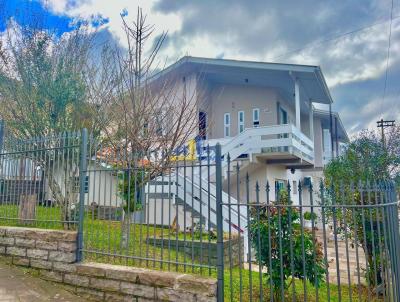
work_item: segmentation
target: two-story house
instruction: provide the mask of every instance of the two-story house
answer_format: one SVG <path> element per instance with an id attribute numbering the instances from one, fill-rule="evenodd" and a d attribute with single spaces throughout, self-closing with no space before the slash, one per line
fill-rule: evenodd
<path id="1" fill-rule="evenodd" d="M 203 164 L 207 167 L 206 146 L 221 145 L 223 185 L 222 199 L 223 205 L 223 229 L 228 232 L 239 225 L 246 238 L 247 215 L 246 211 L 240 213 L 228 203 L 266 202 L 266 183 L 270 186 L 270 200 L 274 200 L 277 190 L 286 186 L 289 182 L 292 188 L 291 197 L 294 204 L 299 204 L 298 184 L 303 183 L 302 200 L 303 204 L 309 203 L 310 197 L 309 186 L 310 182 L 317 184 L 323 178 L 323 167 L 331 158 L 337 156 L 348 141 L 348 137 L 338 114 L 329 110 L 315 109 L 322 107 L 330 108 L 333 101 L 321 70 L 318 66 L 270 63 L 188 57 L 184 57 L 155 76 L 153 81 L 162 81 L 169 78 L 181 81 L 182 89 L 188 94 L 194 95 L 201 100 L 197 102 L 199 119 L 196 137 L 201 141 L 198 161 L 191 163 L 192 169 L 176 168 L 174 174 L 147 187 L 146 210 L 148 223 L 168 225 L 173 220 L 182 229 L 191 228 L 193 221 L 200 221 L 205 228 L 216 226 L 216 176 L 214 167 L 194 169 L 193 166 Z M 236 165 L 240 166 L 239 173 L 234 174 Z M 228 153 L 231 163 L 228 168 Z M 169 192 L 163 196 L 160 192 Z"/>
<path id="2" fill-rule="evenodd" d="M 328 106 L 333 102 L 320 67 L 316 66 L 255 62 L 189 57 L 185 57 L 167 68 L 155 77 L 155 81 L 170 77 L 182 82 L 190 94 L 196 95 L 203 100 L 198 102 L 199 120 L 198 136 L 203 139 L 203 145 L 220 143 L 222 147 L 222 155 L 226 156 L 229 152 L 232 161 L 241 161 L 241 181 L 248 172 L 252 186 L 257 181 L 262 188 L 268 180 L 272 191 L 289 181 L 296 187 L 298 181 L 308 176 L 320 177 L 322 168 L 332 156 L 336 156 L 341 147 L 349 139 L 337 113 L 314 109 L 320 104 Z M 246 190 L 239 190 L 244 195 Z M 243 201 L 244 196 L 238 196 Z M 235 190 L 230 190 L 233 195 Z M 236 186 L 233 180 L 232 186 Z M 295 203 L 297 198 L 293 196 Z"/>

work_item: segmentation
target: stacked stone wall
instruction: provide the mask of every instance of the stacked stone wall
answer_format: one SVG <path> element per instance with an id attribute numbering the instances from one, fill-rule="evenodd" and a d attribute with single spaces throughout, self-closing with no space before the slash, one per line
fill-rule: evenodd
<path id="1" fill-rule="evenodd" d="M 96 263 L 76 263 L 76 245 L 77 233 L 73 231 L 43 230 L 30 228 L 8 227 L 0 227 L 0 255 L 13 264 L 32 268 L 38 271 L 39 275 L 44 279 L 64 284 L 69 290 L 91 301 L 170 301 L 207 302 L 216 301 L 217 283 L 215 279 L 176 273 L 157 271 L 147 269 Z"/>

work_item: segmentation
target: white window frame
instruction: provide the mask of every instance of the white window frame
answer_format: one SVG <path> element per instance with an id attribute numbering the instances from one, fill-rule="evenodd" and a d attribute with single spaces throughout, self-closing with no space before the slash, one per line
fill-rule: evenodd
<path id="1" fill-rule="evenodd" d="M 224 113 L 224 137 L 230 137 L 231 118 L 231 117 L 230 113 Z M 228 116 L 228 120 L 227 122 L 227 118 Z"/>
<path id="2" fill-rule="evenodd" d="M 245 116 L 244 111 L 238 111 L 238 134 L 242 133 L 244 131 L 245 127 Z M 242 114 L 242 121 L 240 121 L 240 117 Z"/>
<path id="3" fill-rule="evenodd" d="M 253 127 L 256 128 L 260 126 L 260 109 L 258 108 L 253 108 L 252 115 L 253 123 Z M 257 119 L 255 118 L 255 114 L 257 111 Z"/>

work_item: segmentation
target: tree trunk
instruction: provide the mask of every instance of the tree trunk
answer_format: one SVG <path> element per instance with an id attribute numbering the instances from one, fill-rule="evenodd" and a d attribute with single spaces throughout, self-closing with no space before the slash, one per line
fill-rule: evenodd
<path id="1" fill-rule="evenodd" d="M 129 250 L 130 232 L 131 217 L 130 213 L 125 213 L 127 212 L 123 211 L 122 219 L 121 234 L 121 248 L 124 249 Z"/>
<path id="2" fill-rule="evenodd" d="M 36 211 L 35 212 L 37 198 L 36 194 L 31 194 L 29 195 L 20 195 L 19 210 L 19 222 L 22 224 L 33 224 L 35 219 Z"/>

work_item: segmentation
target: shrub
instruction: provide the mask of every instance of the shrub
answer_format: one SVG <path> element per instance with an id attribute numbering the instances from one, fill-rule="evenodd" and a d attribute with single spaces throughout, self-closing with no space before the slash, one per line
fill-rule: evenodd
<path id="1" fill-rule="evenodd" d="M 287 290 L 294 281 L 291 277 L 310 281 L 313 285 L 318 287 L 324 279 L 325 269 L 321 244 L 313 240 L 313 237 L 311 232 L 302 228 L 300 224 L 300 214 L 298 208 L 288 207 L 277 207 L 277 205 L 289 205 L 289 200 L 287 192 L 283 190 L 280 192 L 278 202 L 268 207 L 261 208 L 258 206 L 252 209 L 251 214 L 251 219 L 249 227 L 249 233 L 251 237 L 252 246 L 255 251 L 255 257 L 262 266 L 266 268 L 267 272 L 265 273 L 267 282 L 271 288 L 276 301 L 280 301 L 284 299 L 281 293 L 282 288 Z M 304 263 L 303 260 L 303 245 L 304 247 Z"/>
<path id="2" fill-rule="evenodd" d="M 304 215 L 304 219 L 308 221 L 313 221 L 311 220 L 316 221 L 317 219 L 317 214 L 313 212 L 305 212 Z"/>

